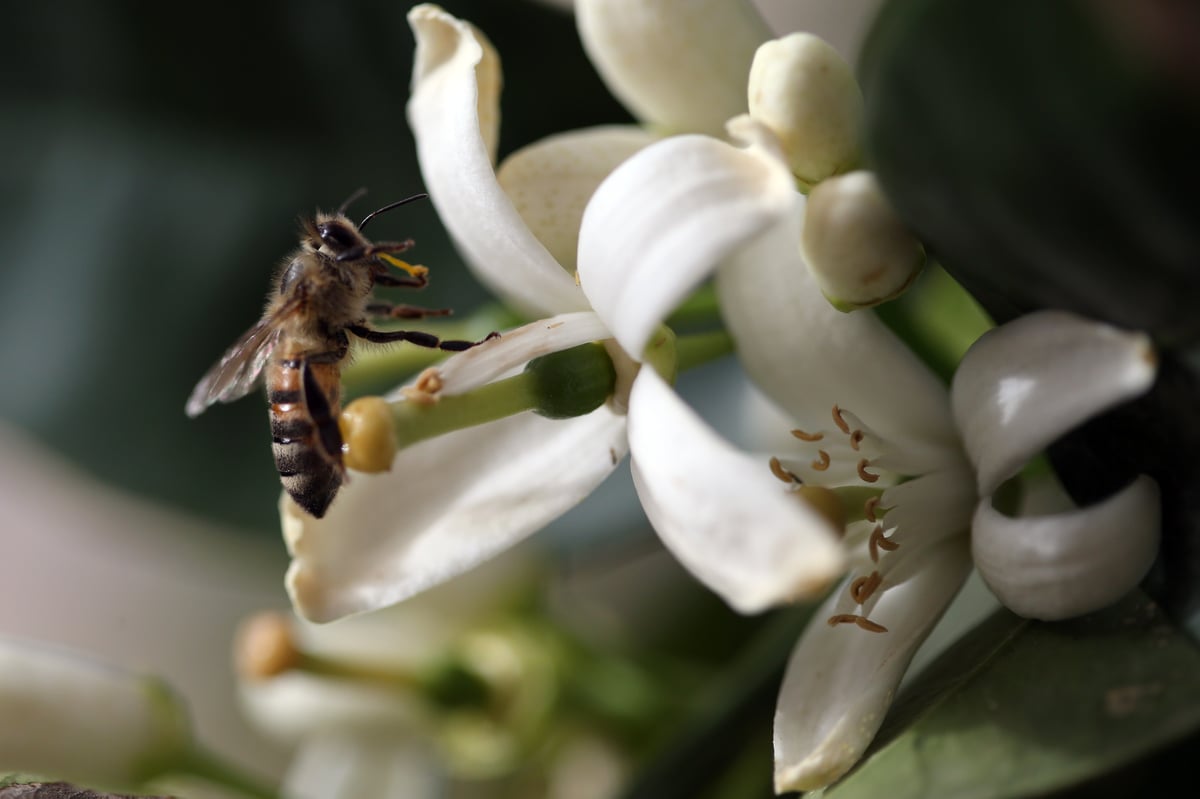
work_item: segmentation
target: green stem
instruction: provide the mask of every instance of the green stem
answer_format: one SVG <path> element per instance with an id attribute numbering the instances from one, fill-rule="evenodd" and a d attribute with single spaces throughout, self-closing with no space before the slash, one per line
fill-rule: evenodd
<path id="1" fill-rule="evenodd" d="M 466 394 L 440 397 L 435 403 L 427 405 L 417 402 L 397 402 L 391 404 L 396 443 L 400 449 L 432 437 L 504 418 L 511 415 L 540 407 L 535 377 L 526 372 L 478 388 Z"/>
<path id="2" fill-rule="evenodd" d="M 676 339 L 676 365 L 679 372 L 704 364 L 730 354 L 734 351 L 734 341 L 726 330 L 718 330 L 709 332 L 680 336 Z"/>
<path id="3" fill-rule="evenodd" d="M 176 765 L 173 770 L 179 773 L 197 777 L 208 782 L 225 787 L 245 796 L 257 799 L 278 799 L 278 791 L 262 783 L 213 753 L 197 747 L 192 750 L 183 762 Z"/>
<path id="4" fill-rule="evenodd" d="M 719 302 L 714 286 L 706 283 L 694 292 L 670 315 L 666 321 L 667 326 L 673 329 L 682 329 L 719 324 L 721 320 L 719 310 Z"/>

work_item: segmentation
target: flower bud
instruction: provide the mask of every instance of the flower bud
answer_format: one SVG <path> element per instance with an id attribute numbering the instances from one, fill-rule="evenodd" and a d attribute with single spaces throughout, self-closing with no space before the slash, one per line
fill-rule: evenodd
<path id="1" fill-rule="evenodd" d="M 902 223 L 890 206 L 872 172 L 858 171 L 824 181 L 813 190 L 808 199 L 801 245 L 804 257 L 826 298 L 840 310 L 847 311 L 872 306 L 894 298 L 903 292 L 918 275 L 925 262 L 924 248 Z"/>
<path id="2" fill-rule="evenodd" d="M 604 403 L 613 392 L 616 378 L 612 362 L 601 344 L 590 343 L 542 356 L 529 362 L 524 371 L 535 379 L 537 402 L 536 413 L 551 419 L 566 419 L 590 413 Z"/>
<path id="3" fill-rule="evenodd" d="M 38 774 L 106 787 L 134 787 L 163 772 L 169 765 L 183 761 L 190 751 L 191 738 L 185 709 L 179 699 L 160 681 L 130 673 L 66 653 L 0 638 L 0 748 L 0 773 L 14 771 Z"/>
<path id="4" fill-rule="evenodd" d="M 812 34 L 796 33 L 764 44 L 757 49 L 749 74 L 748 100 L 750 116 L 771 129 L 781 141 L 791 169 L 800 181 L 812 185 L 830 176 L 853 168 L 859 157 L 858 145 L 863 113 L 863 100 L 851 68 L 829 44 Z"/>
<path id="5" fill-rule="evenodd" d="M 341 435 L 347 446 L 344 458 L 346 467 L 362 472 L 375 473 L 390 471 L 397 450 L 390 407 L 386 401 L 376 396 L 367 396 L 353 401 L 343 410 L 339 420 Z"/>

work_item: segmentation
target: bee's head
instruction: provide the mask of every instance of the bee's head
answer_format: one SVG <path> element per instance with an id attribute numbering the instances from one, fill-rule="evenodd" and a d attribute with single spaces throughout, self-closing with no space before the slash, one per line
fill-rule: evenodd
<path id="1" fill-rule="evenodd" d="M 341 214 L 318 214 L 315 218 L 304 221 L 304 228 L 302 236 L 303 243 L 307 249 L 340 260 L 348 260 L 345 256 L 350 255 L 349 260 L 354 260 L 353 253 L 362 251 L 370 246 L 370 242 L 365 239 L 351 221 Z"/>

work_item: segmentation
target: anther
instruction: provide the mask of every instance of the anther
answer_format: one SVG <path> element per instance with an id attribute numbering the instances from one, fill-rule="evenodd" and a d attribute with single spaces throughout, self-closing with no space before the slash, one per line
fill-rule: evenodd
<path id="1" fill-rule="evenodd" d="M 825 434 L 821 433 L 809 433 L 800 429 L 794 429 L 790 431 L 794 437 L 807 442 L 814 442 L 822 440 Z"/>
<path id="2" fill-rule="evenodd" d="M 900 547 L 899 543 L 886 538 L 883 533 L 883 525 L 880 523 L 875 527 L 870 536 L 868 542 L 869 554 L 872 561 L 878 564 L 879 556 L 878 550 L 882 549 L 886 551 L 894 551 Z"/>
<path id="3" fill-rule="evenodd" d="M 855 429 L 850 435 L 850 444 L 853 450 L 858 451 L 861 443 L 865 437 L 864 432 L 860 429 Z"/>
<path id="4" fill-rule="evenodd" d="M 832 417 L 835 423 L 843 433 L 850 434 L 851 430 L 849 425 L 842 416 L 842 412 L 838 405 L 835 404 L 832 409 Z"/>
<path id="5" fill-rule="evenodd" d="M 884 633 L 889 632 L 887 628 L 862 616 L 855 617 L 855 624 L 860 628 L 867 631 L 877 633 Z"/>
<path id="6" fill-rule="evenodd" d="M 882 581 L 882 576 L 876 569 L 870 575 L 858 578 L 852 582 L 849 588 L 849 592 L 853 600 L 860 605 L 864 604 L 875 593 Z"/>
<path id="7" fill-rule="evenodd" d="M 870 463 L 868 459 L 864 458 L 859 460 L 857 467 L 858 476 L 865 482 L 874 483 L 879 479 L 879 475 L 865 470 Z"/>
<path id="8" fill-rule="evenodd" d="M 864 503 L 863 510 L 864 516 L 866 520 L 873 523 L 877 521 L 875 510 L 881 499 L 880 495 L 876 495 L 867 499 Z"/>
<path id="9" fill-rule="evenodd" d="M 825 471 L 830 467 L 831 459 L 829 453 L 824 450 L 818 450 L 818 459 L 816 459 L 810 464 L 813 469 L 819 471 Z"/>
<path id="10" fill-rule="evenodd" d="M 853 614 L 839 614 L 830 617 L 827 621 L 829 626 L 836 626 L 840 624 L 851 623 L 855 623 L 859 617 Z"/>
<path id="11" fill-rule="evenodd" d="M 793 484 L 802 482 L 798 476 L 784 468 L 777 457 L 772 457 L 769 462 L 771 472 L 780 480 L 789 484 Z"/>

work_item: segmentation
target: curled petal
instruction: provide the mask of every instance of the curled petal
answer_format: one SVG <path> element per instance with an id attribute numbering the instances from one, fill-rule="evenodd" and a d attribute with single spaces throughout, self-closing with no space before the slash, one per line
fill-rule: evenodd
<path id="1" fill-rule="evenodd" d="M 725 121 L 747 110 L 747 77 L 756 47 L 772 35 L 749 0 L 576 0 L 577 21 L 584 48 L 608 87 L 638 119 L 667 133 L 695 132 L 721 136 Z"/>
<path id="2" fill-rule="evenodd" d="M 451 356 L 436 367 L 441 383 L 440 395 L 453 395 L 465 393 L 503 376 L 534 358 L 589 342 L 609 338 L 609 333 L 595 313 L 584 311 L 564 314 L 533 322 L 503 334 L 500 338 Z M 394 400 L 403 396 L 405 389 L 401 388 L 388 395 L 387 399 Z"/>
<path id="3" fill-rule="evenodd" d="M 893 468 L 907 467 L 910 474 L 958 461 L 959 444 L 949 423 L 949 404 L 944 385 L 872 313 L 841 313 L 829 305 L 799 254 L 805 200 L 795 194 L 793 209 L 782 222 L 731 254 L 719 272 L 717 286 L 724 318 L 736 341 L 740 358 L 753 380 L 803 428 L 820 429 L 829 426 L 831 409 L 835 404 L 854 413 L 899 452 L 921 453 L 920 471 L 905 463 L 894 463 Z"/>
<path id="4" fill-rule="evenodd" d="M 985 333 L 965 355 L 954 378 L 951 395 L 955 417 L 967 452 L 976 468 L 980 496 L 990 496 L 1002 482 L 1016 473 L 1034 454 L 1091 417 L 1145 392 L 1155 381 L 1157 360 L 1148 337 L 1140 333 L 1131 333 L 1063 311 L 1042 311 L 1022 317 Z"/>
<path id="5" fill-rule="evenodd" d="M 870 632 L 852 624 L 827 625 L 827 619 L 837 614 L 857 612 L 844 585 L 821 605 L 791 656 L 780 693 L 775 719 L 775 791 L 818 790 L 844 775 L 861 757 L 878 730 L 897 687 L 915 653 L 964 581 L 971 567 L 965 539 L 956 536 L 927 551 L 923 558 L 911 559 L 889 575 L 881 595 L 870 611 L 869 620 L 886 628 L 886 632 Z"/>
<path id="6" fill-rule="evenodd" d="M 377 475 L 353 473 L 322 520 L 301 513 L 286 495 L 280 500 L 284 534 L 293 557 L 286 583 L 297 613 L 313 621 L 329 621 L 346 615 L 388 606 L 467 570 L 521 540 L 581 501 L 613 470 L 626 451 L 625 419 L 602 407 L 586 416 L 555 422 L 528 412 L 426 441 L 400 451 L 390 472 Z"/>
<path id="7" fill-rule="evenodd" d="M 1156 556 L 1160 534 L 1160 501 L 1157 483 L 1143 475 L 1121 491 L 1100 503 L 1078 510 L 1045 516 L 1010 518 L 995 510 L 990 501 L 981 502 L 974 517 L 972 537 L 973 556 L 982 577 L 1003 605 L 1023 616 L 1045 620 L 1059 620 L 1098 610 L 1120 599 L 1143 578 Z"/>
<path id="8" fill-rule="evenodd" d="M 644 149 L 618 167 L 597 190 L 583 217 L 578 264 L 581 282 L 588 299 L 629 355 L 639 358 L 653 331 L 693 288 L 708 277 L 725 256 L 791 212 L 794 184 L 766 129 L 742 119 L 740 130 L 755 141 L 745 150 L 708 137 L 695 135 L 670 138 Z"/>
<path id="9" fill-rule="evenodd" d="M 411 9 L 408 17 L 417 41 L 412 92 L 408 108 L 409 122 L 416 140 L 418 157 L 426 187 L 441 219 L 477 277 L 498 295 L 532 316 L 587 308 L 572 278 L 533 235 L 497 181 L 493 165 L 497 123 L 500 76 L 499 61 L 487 40 L 472 26 L 449 15 L 436 6 L 424 4 Z"/>
<path id="10" fill-rule="evenodd" d="M 642 368 L 630 395 L 629 434 L 635 482 L 644 510 L 663 541 L 686 568 L 741 613 L 755 613 L 790 600 L 819 596 L 842 572 L 845 558 L 836 532 L 828 521 L 783 489 L 770 472 L 767 464 L 738 451 L 709 428 L 652 369 Z"/>
<path id="11" fill-rule="evenodd" d="M 499 182 L 527 225 L 555 259 L 570 273 L 575 273 L 580 224 L 587 203 L 603 179 L 628 157 L 657 140 L 656 136 L 637 126 L 603 126 L 553 135 L 521 149 L 507 157 L 497 172 Z"/>

